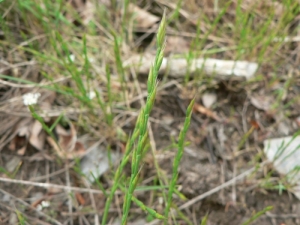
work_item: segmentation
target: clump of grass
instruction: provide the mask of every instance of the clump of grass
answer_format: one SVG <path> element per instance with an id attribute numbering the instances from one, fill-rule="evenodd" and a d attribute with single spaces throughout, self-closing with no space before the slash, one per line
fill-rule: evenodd
<path id="1" fill-rule="evenodd" d="M 129 211 L 133 200 L 140 208 L 147 212 L 155 218 L 167 220 L 168 217 L 174 191 L 178 175 L 178 166 L 183 153 L 184 141 L 187 130 L 189 126 L 194 100 L 191 103 L 187 110 L 187 114 L 183 129 L 179 136 L 178 151 L 177 155 L 174 161 L 173 176 L 171 183 L 169 186 L 169 192 L 167 202 L 167 206 L 164 217 L 154 210 L 146 206 L 140 201 L 136 199 L 133 195 L 138 183 L 141 162 L 148 134 L 147 131 L 148 119 L 153 106 L 157 90 L 157 80 L 158 72 L 162 62 L 165 43 L 165 37 L 166 21 L 164 13 L 157 35 L 157 48 L 156 57 L 148 75 L 147 87 L 148 95 L 145 105 L 141 110 L 136 123 L 135 129 L 126 147 L 125 155 L 122 160 L 120 165 L 115 174 L 113 186 L 106 202 L 105 208 L 102 219 L 102 224 L 106 224 L 108 213 L 108 211 L 113 198 L 114 194 L 118 187 L 126 193 L 124 198 L 122 220 L 122 224 L 126 224 L 128 219 Z M 121 172 L 130 159 L 130 155 L 132 156 L 131 163 L 131 174 L 129 182 L 125 185 L 129 186 L 127 189 L 119 183 Z M 136 147 L 132 147 L 137 140 Z"/>
<path id="2" fill-rule="evenodd" d="M 149 115 L 153 106 L 156 94 L 157 82 L 158 71 L 162 62 L 164 45 L 165 43 L 165 22 L 165 16 L 163 16 L 157 36 L 157 47 L 158 47 L 155 61 L 149 73 L 148 80 L 148 96 L 145 107 L 141 111 L 139 115 L 132 135 L 128 141 L 126 148 L 125 153 L 119 166 L 113 178 L 114 182 L 109 195 L 106 202 L 102 218 L 102 224 L 106 224 L 107 219 L 110 206 L 115 193 L 118 187 L 126 193 L 123 208 L 122 224 L 126 224 L 129 212 L 131 201 L 134 201 L 138 206 L 152 215 L 156 218 L 163 219 L 164 217 L 145 205 L 134 197 L 133 193 L 137 185 L 138 179 L 139 168 L 141 161 L 144 148 L 146 143 L 147 137 L 147 127 Z M 132 154 L 132 160 L 131 175 L 127 191 L 124 186 L 119 183 L 122 172 L 125 166 L 128 162 Z M 119 51 L 117 49 L 117 43 L 115 38 L 115 54 L 118 64 L 118 70 L 122 75 L 124 72 L 121 66 L 120 59 Z M 138 139 L 137 148 L 133 147 L 136 141 Z"/>
<path id="3" fill-rule="evenodd" d="M 163 52 L 165 44 L 165 40 L 166 24 L 165 15 L 164 13 L 157 35 L 157 47 L 156 56 L 153 65 L 150 69 L 148 77 L 147 86 L 148 96 L 144 108 L 142 108 L 139 116 L 139 120 L 137 124 L 139 135 L 137 146 L 134 150 L 132 154 L 131 171 L 131 175 L 129 183 L 128 191 L 126 193 L 123 206 L 122 224 L 126 224 L 131 204 L 133 193 L 137 185 L 139 176 L 138 177 L 141 162 L 144 145 L 144 141 L 147 137 L 147 133 L 148 121 L 150 113 L 154 104 L 155 99 L 157 90 L 157 80 L 158 72 L 162 62 L 163 58 Z M 157 213 L 155 216 L 158 216 Z"/>

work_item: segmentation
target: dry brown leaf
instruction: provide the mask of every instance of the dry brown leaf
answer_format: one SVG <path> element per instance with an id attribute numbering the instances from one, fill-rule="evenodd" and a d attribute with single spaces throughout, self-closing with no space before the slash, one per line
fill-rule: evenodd
<path id="1" fill-rule="evenodd" d="M 137 23 L 137 28 L 146 29 L 152 26 L 157 23 L 160 19 L 156 16 L 133 4 L 129 4 L 129 11 L 134 14 L 134 17 Z"/>
<path id="2" fill-rule="evenodd" d="M 73 124 L 69 123 L 70 129 L 70 131 L 68 131 L 61 126 L 59 125 L 57 125 L 55 129 L 57 134 L 59 135 L 59 144 L 62 149 L 67 152 L 69 152 L 73 151 L 74 148 L 77 140 L 77 133 Z"/>
<path id="3" fill-rule="evenodd" d="M 8 145 L 9 150 L 14 151 L 20 146 L 20 143 L 24 144 L 22 145 L 26 144 L 26 139 L 23 137 L 21 137 L 17 135 L 10 141 L 9 147 Z"/>
<path id="4" fill-rule="evenodd" d="M 77 133 L 75 128 L 73 124 L 69 123 L 70 130 L 68 131 L 64 128 L 62 126 L 58 125 L 54 128 L 58 136 L 58 143 L 55 142 L 51 137 L 47 137 L 47 140 L 52 147 L 53 147 L 55 151 L 58 156 L 64 159 L 74 159 L 74 158 L 83 156 L 85 154 L 86 150 L 84 146 L 81 142 L 77 141 Z"/>
<path id="5" fill-rule="evenodd" d="M 33 124 L 31 128 L 29 142 L 32 146 L 41 151 L 43 150 L 46 138 L 46 133 L 44 131 L 40 122 L 36 120 Z"/>
<path id="6" fill-rule="evenodd" d="M 10 142 L 8 148 L 12 151 L 16 151 L 17 149 L 17 154 L 22 155 L 24 155 L 26 151 L 28 140 L 28 139 L 30 135 L 30 131 L 32 124 L 34 120 L 31 118 L 23 118 L 16 126 L 15 131 L 15 135 Z"/>
<path id="7" fill-rule="evenodd" d="M 24 155 L 26 151 L 27 147 L 26 145 L 22 147 L 23 148 L 18 149 L 17 154 L 20 155 Z"/>
<path id="8" fill-rule="evenodd" d="M 216 120 L 216 121 L 220 121 L 218 122 L 222 121 L 220 117 L 214 112 L 207 108 L 206 108 L 203 106 L 197 103 L 195 103 L 194 106 L 193 110 L 195 113 L 195 111 L 205 115 Z"/>
<path id="9" fill-rule="evenodd" d="M 16 149 L 19 149 L 18 151 L 25 146 L 27 145 L 27 142 L 25 137 L 21 137 L 17 135 L 10 141 L 10 142 L 8 146 L 8 149 L 12 151 L 16 151 Z M 21 147 L 22 145 L 23 147 Z"/>
<path id="10" fill-rule="evenodd" d="M 47 140 L 49 144 L 53 147 L 56 153 L 60 158 L 65 159 L 70 159 L 79 158 L 83 156 L 86 152 L 85 148 L 78 148 L 73 150 L 75 151 L 71 152 L 66 152 L 62 149 L 57 144 L 51 137 L 47 137 Z M 76 142 L 76 147 L 82 147 L 82 144 L 80 142 Z"/>
<path id="11" fill-rule="evenodd" d="M 30 133 L 30 128 L 28 127 L 30 127 L 28 123 L 26 126 L 22 127 L 20 127 L 18 132 L 18 136 L 23 137 L 28 137 Z"/>
<path id="12" fill-rule="evenodd" d="M 17 150 L 17 154 L 21 155 L 25 154 L 28 142 L 34 147 L 39 150 L 43 150 L 46 138 L 46 134 L 43 129 L 41 124 L 37 120 L 33 120 L 32 118 L 27 119 L 27 118 L 23 120 L 17 125 L 16 131 L 16 135 L 12 140 L 9 145 L 9 149 L 13 151 Z"/>
<path id="13" fill-rule="evenodd" d="M 17 126 L 16 131 L 17 135 L 23 137 L 29 137 L 30 133 L 30 129 L 32 122 L 33 124 L 33 119 L 31 118 L 24 118 Z"/>
<path id="14" fill-rule="evenodd" d="M 86 152 L 86 150 L 84 146 L 81 142 L 77 141 L 75 144 L 75 146 L 74 150 L 77 154 L 82 155 Z"/>

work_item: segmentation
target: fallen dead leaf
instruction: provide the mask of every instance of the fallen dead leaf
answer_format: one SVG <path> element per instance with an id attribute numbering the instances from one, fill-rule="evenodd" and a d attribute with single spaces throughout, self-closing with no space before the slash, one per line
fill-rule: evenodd
<path id="1" fill-rule="evenodd" d="M 58 124 L 55 129 L 56 132 L 59 136 L 59 144 L 62 149 L 67 152 L 70 152 L 74 150 L 77 139 L 77 133 L 73 124 L 71 123 L 69 123 L 70 130 L 68 131 L 60 125 Z"/>
<path id="2" fill-rule="evenodd" d="M 20 155 L 24 155 L 26 151 L 27 146 L 25 144 L 22 148 L 18 149 L 17 154 Z"/>
<path id="3" fill-rule="evenodd" d="M 22 147 L 27 145 L 26 137 L 21 136 L 17 135 L 11 140 L 11 141 L 8 147 L 11 151 L 15 151 L 17 149 L 23 148 Z"/>
<path id="4" fill-rule="evenodd" d="M 48 143 L 52 146 L 55 151 L 57 155 L 63 159 L 73 159 L 78 157 L 82 157 L 86 152 L 86 150 L 84 146 L 81 142 L 77 141 L 77 133 L 75 127 L 70 121 L 69 125 L 70 129 L 69 131 L 62 127 L 61 125 L 56 125 L 55 130 L 58 136 L 58 142 L 54 141 L 52 137 L 47 137 L 47 139 Z"/>
<path id="5" fill-rule="evenodd" d="M 16 128 L 15 131 L 16 129 L 16 133 L 18 136 L 25 137 L 29 137 L 30 133 L 30 128 L 33 121 L 33 119 L 31 118 L 24 118 L 24 120 L 23 118 L 19 124 L 18 123 Z"/>
<path id="6" fill-rule="evenodd" d="M 46 138 L 46 134 L 43 129 L 42 126 L 42 125 L 39 121 L 35 120 L 32 126 L 30 131 L 30 135 L 29 142 L 32 146 L 41 151 L 43 150 Z"/>
<path id="7" fill-rule="evenodd" d="M 15 136 L 11 141 L 8 147 L 10 150 L 15 151 L 17 150 L 17 154 L 22 155 L 24 155 L 28 146 L 28 143 L 35 148 L 41 151 L 44 150 L 44 146 L 46 139 L 46 134 L 42 127 L 41 123 L 38 121 L 31 118 L 28 119 L 26 118 L 18 124 L 15 132 Z"/>
<path id="8" fill-rule="evenodd" d="M 134 15 L 134 17 L 137 23 L 137 29 L 146 29 L 152 26 L 158 22 L 160 20 L 159 17 L 158 17 L 131 3 L 129 5 L 129 12 L 133 13 Z"/>
<path id="9" fill-rule="evenodd" d="M 30 133 L 30 128 L 29 128 L 31 123 L 27 123 L 29 124 L 26 124 L 26 126 L 22 127 L 19 128 L 18 132 L 18 136 L 23 137 L 28 137 Z"/>

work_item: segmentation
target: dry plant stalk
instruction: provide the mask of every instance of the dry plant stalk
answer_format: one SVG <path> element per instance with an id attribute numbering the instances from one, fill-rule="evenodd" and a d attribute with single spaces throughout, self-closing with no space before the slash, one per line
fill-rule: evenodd
<path id="1" fill-rule="evenodd" d="M 231 75 L 239 77 L 244 77 L 247 79 L 253 77 L 258 68 L 258 64 L 254 62 L 243 61 L 223 60 L 208 58 L 200 58 L 193 60 L 189 64 L 186 58 L 168 58 L 164 57 L 158 74 L 164 74 L 167 72 L 172 77 L 178 78 L 185 77 L 188 71 L 192 74 L 198 71 L 204 71 L 208 75 L 214 75 L 218 76 L 223 79 L 230 78 Z M 154 61 L 155 55 L 147 53 L 143 55 L 135 55 L 124 62 L 123 66 L 127 66 L 132 65 L 136 66 L 140 74 L 148 74 L 153 61 Z"/>

